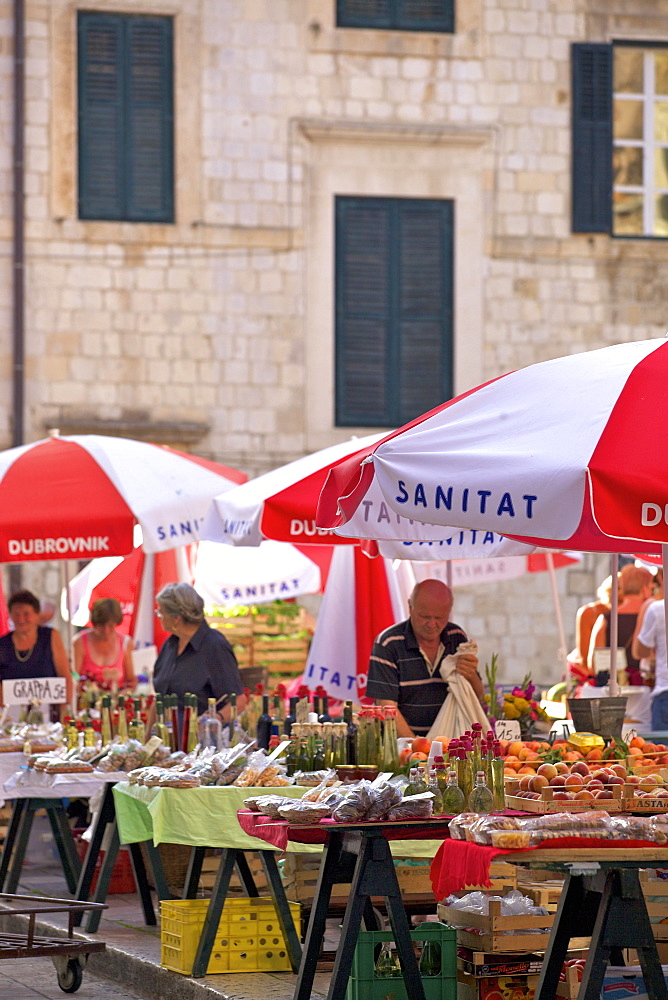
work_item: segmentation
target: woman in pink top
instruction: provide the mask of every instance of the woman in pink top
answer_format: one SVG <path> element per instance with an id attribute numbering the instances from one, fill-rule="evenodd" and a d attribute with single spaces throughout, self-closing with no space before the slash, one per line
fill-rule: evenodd
<path id="1" fill-rule="evenodd" d="M 117 633 L 117 626 L 121 623 L 123 616 L 120 604 L 115 598 L 105 598 L 95 601 L 91 609 L 90 619 L 93 627 L 78 634 L 74 640 L 75 668 L 81 678 L 93 681 L 101 688 L 109 690 L 114 686 L 118 689 L 136 687 L 136 681 L 132 661 L 133 641 L 128 637 Z"/>

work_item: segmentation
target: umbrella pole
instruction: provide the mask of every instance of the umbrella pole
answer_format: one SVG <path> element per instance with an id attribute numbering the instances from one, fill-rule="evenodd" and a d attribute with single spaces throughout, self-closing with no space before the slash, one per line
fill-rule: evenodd
<path id="1" fill-rule="evenodd" d="M 63 576 L 62 585 L 65 590 L 66 598 L 67 616 L 68 650 L 70 662 L 70 668 L 73 680 L 73 699 L 71 707 L 72 717 L 76 719 L 77 705 L 77 683 L 75 679 L 75 664 L 73 643 L 74 633 L 72 618 L 72 606 L 69 580 L 70 582 L 70 561 L 65 559 L 62 563 Z"/>
<path id="2" fill-rule="evenodd" d="M 452 565 L 452 561 L 447 559 L 446 564 L 446 579 L 447 585 L 452 591 L 452 580 L 453 576 Z"/>
<path id="3" fill-rule="evenodd" d="M 618 634 L 618 571 L 619 557 L 616 553 L 611 555 L 611 578 L 612 582 L 611 595 L 611 604 L 609 638 L 610 648 L 610 672 L 608 689 L 610 697 L 616 697 L 619 693 L 619 688 L 617 680 L 617 656 Z"/>
<path id="4" fill-rule="evenodd" d="M 566 641 L 557 584 L 553 553 L 549 550 L 546 554 L 546 563 L 548 568 L 559 637 L 558 660 L 562 667 L 566 672 L 565 676 L 568 677 L 568 665 L 566 661 L 567 650 L 566 649 Z"/>

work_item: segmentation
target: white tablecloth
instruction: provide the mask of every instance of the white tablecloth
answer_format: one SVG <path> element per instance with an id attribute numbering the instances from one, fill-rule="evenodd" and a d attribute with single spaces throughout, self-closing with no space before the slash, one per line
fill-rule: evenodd
<path id="1" fill-rule="evenodd" d="M 71 798 L 75 797 L 90 798 L 102 789 L 106 783 L 126 780 L 128 775 L 124 772 L 61 773 L 52 774 L 27 768 L 23 768 L 10 776 L 3 784 L 5 797 L 9 799 L 24 798 Z"/>

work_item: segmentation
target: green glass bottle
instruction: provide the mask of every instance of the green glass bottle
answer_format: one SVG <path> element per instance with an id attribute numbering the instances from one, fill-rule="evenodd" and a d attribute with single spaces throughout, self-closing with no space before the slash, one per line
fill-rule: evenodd
<path id="1" fill-rule="evenodd" d="M 421 976 L 430 977 L 439 976 L 441 972 L 441 949 L 439 941 L 426 940 L 424 943 L 418 966 Z"/>
<path id="2" fill-rule="evenodd" d="M 432 815 L 437 816 L 443 815 L 444 812 L 443 797 L 440 789 L 438 783 L 436 771 L 433 768 L 429 777 L 428 791 L 432 793 L 433 797 L 432 802 Z"/>
<path id="3" fill-rule="evenodd" d="M 111 708 L 111 697 L 108 693 L 102 696 L 101 731 L 101 737 L 102 745 L 106 746 L 111 743 L 112 737 Z"/>
<path id="4" fill-rule="evenodd" d="M 319 771 L 325 769 L 325 754 L 323 740 L 316 739 L 312 762 L 312 771 Z"/>
<path id="5" fill-rule="evenodd" d="M 417 768 L 410 768 L 409 781 L 403 792 L 404 798 L 409 797 L 418 793 L 417 782 Z"/>
<path id="6" fill-rule="evenodd" d="M 469 797 L 469 802 L 468 806 L 471 812 L 482 813 L 490 813 L 494 807 L 493 796 L 485 781 L 485 775 L 484 771 L 479 771 L 476 776 L 476 781 L 473 789 Z"/>
<path id="7" fill-rule="evenodd" d="M 312 759 L 309 752 L 308 739 L 302 736 L 299 741 L 299 749 L 297 757 L 297 770 L 305 772 L 310 772 L 312 769 Z"/>
<path id="8" fill-rule="evenodd" d="M 392 942 L 383 942 L 377 959 L 374 968 L 375 977 L 380 978 L 394 978 L 402 976 L 401 966 L 399 960 L 398 955 L 392 947 Z"/>
<path id="9" fill-rule="evenodd" d="M 443 794 L 443 811 L 445 815 L 457 815 L 465 811 L 466 805 L 466 800 L 463 792 L 458 783 L 457 773 L 455 770 L 451 770 L 448 775 L 446 788 Z"/>

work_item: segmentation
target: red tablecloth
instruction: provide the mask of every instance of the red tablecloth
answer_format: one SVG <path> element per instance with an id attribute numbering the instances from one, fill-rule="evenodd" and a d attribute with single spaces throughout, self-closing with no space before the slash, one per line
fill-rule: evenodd
<path id="1" fill-rule="evenodd" d="M 449 839 L 442 844 L 433 860 L 430 871 L 433 891 L 437 900 L 442 900 L 451 894 L 462 890 L 467 886 L 490 886 L 489 869 L 491 861 L 498 856 L 513 854 L 529 854 L 532 849 L 520 851 L 500 849 L 476 844 L 471 842 Z M 581 847 L 602 849 L 601 860 L 605 860 L 605 848 L 644 848 L 657 846 L 649 842 L 636 840 L 621 841 L 599 838 L 564 837 L 547 840 L 537 845 L 533 850 L 544 849 L 566 850 Z"/>
<path id="2" fill-rule="evenodd" d="M 327 829 L 342 827 L 332 819 L 324 819 L 311 827 L 301 827 L 293 826 L 286 821 L 274 820 L 264 815 L 248 810 L 238 810 L 239 823 L 243 830 L 250 835 L 266 841 L 281 850 L 285 850 L 289 841 L 307 844 L 325 844 Z M 405 822 L 397 821 L 395 830 L 383 823 L 383 832 L 388 840 L 436 840 L 449 836 L 447 825 L 449 818 L 444 818 L 442 822 L 410 825 Z M 354 824 L 360 828 L 366 824 Z M 369 826 L 380 825 L 369 822 Z"/>

